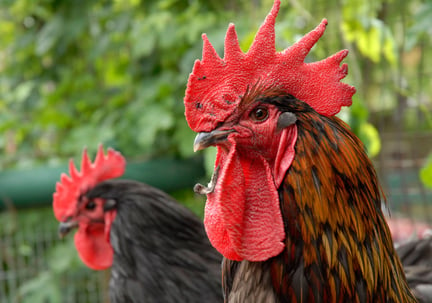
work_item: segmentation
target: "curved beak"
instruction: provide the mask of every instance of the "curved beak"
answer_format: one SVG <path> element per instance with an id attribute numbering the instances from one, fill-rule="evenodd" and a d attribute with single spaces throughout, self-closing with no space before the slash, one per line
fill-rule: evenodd
<path id="1" fill-rule="evenodd" d="M 68 221 L 64 222 L 61 222 L 59 225 L 58 230 L 58 234 L 61 239 L 65 237 L 71 230 L 77 227 L 78 227 L 78 222 L 74 221 Z"/>
<path id="2" fill-rule="evenodd" d="M 201 150 L 226 140 L 229 134 L 235 131 L 236 130 L 231 129 L 225 130 L 217 130 L 217 129 L 210 132 L 202 132 L 198 133 L 194 141 L 194 152 Z"/>

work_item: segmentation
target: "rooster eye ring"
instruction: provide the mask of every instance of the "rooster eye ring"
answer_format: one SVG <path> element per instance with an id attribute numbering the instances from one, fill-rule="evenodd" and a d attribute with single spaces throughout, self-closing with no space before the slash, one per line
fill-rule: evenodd
<path id="1" fill-rule="evenodd" d="M 265 121 L 268 117 L 268 110 L 264 107 L 261 106 L 256 108 L 251 112 L 251 118 L 252 118 L 257 121 L 261 122 Z"/>
<path id="2" fill-rule="evenodd" d="M 96 205 L 97 204 L 93 201 L 89 201 L 86 205 L 85 207 L 87 210 L 91 210 L 95 209 Z"/>

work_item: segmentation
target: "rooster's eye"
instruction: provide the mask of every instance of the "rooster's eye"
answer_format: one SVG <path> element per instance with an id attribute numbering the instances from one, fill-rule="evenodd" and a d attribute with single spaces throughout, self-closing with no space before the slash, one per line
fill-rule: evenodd
<path id="1" fill-rule="evenodd" d="M 93 201 L 89 201 L 86 205 L 85 207 L 87 210 L 91 210 L 95 209 L 96 205 L 97 204 Z"/>
<path id="2" fill-rule="evenodd" d="M 268 116 L 268 112 L 266 108 L 262 107 L 258 107 L 251 112 L 251 116 L 254 120 L 262 122 L 262 121 L 266 120 Z"/>

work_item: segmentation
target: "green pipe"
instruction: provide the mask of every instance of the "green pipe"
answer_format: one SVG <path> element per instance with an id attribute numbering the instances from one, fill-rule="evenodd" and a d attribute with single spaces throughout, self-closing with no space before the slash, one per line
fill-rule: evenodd
<path id="1" fill-rule="evenodd" d="M 67 165 L 59 167 L 40 167 L 28 170 L 13 170 L 0 172 L 0 210 L 6 207 L 21 208 L 48 205 L 52 204 L 52 195 L 55 190 L 55 183 L 60 180 L 60 176 L 63 172 L 68 173 Z M 186 188 L 192 189 L 193 185 L 201 178 L 205 175 L 203 164 L 201 158 L 193 158 L 185 160 L 168 158 L 164 159 L 157 159 L 140 163 L 127 163 L 126 172 L 122 178 L 127 179 L 131 179 L 143 182 L 168 192 Z"/>

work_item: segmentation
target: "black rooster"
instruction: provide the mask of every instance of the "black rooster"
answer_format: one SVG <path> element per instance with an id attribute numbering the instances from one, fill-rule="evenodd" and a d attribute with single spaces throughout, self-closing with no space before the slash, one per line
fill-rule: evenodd
<path id="1" fill-rule="evenodd" d="M 53 207 L 56 218 L 60 221 L 59 232 L 62 237 L 74 227 L 78 228 L 75 237 L 75 244 L 82 261 L 92 269 L 104 269 L 111 266 L 110 297 L 112 303 L 119 302 L 222 302 L 220 267 L 221 257 L 209 243 L 201 221 L 187 209 L 163 192 L 146 184 L 129 180 L 108 180 L 122 175 L 125 168 L 125 161 L 121 154 L 110 149 L 105 157 L 101 146 L 93 165 L 84 151 L 81 173 L 77 171 L 72 162 L 70 166 L 70 177 L 63 175 L 54 195 Z"/>

